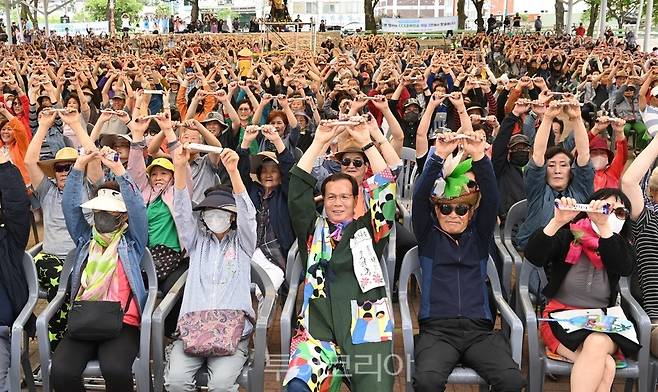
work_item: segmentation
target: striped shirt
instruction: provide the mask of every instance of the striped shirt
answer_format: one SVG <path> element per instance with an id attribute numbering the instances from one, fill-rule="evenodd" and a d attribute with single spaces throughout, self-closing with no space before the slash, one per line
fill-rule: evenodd
<path id="1" fill-rule="evenodd" d="M 644 208 L 637 220 L 633 222 L 632 228 L 634 237 L 634 244 L 636 252 L 637 262 L 636 262 L 645 311 L 651 319 L 658 319 L 658 214 L 646 208 Z"/>

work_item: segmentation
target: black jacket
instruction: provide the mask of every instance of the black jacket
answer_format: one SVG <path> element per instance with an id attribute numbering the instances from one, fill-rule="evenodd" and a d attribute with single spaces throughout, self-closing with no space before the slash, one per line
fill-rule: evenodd
<path id="1" fill-rule="evenodd" d="M 550 237 L 543 232 L 543 228 L 538 229 L 530 238 L 525 249 L 525 258 L 536 266 L 543 267 L 550 265 L 550 274 L 548 283 L 542 292 L 548 298 L 552 298 L 558 291 L 572 265 L 565 262 L 569 247 L 574 238 L 568 225 L 564 225 L 554 236 Z M 618 234 L 614 234 L 609 238 L 600 238 L 598 251 L 601 257 L 603 264 L 606 269 L 610 286 L 610 300 L 609 305 L 613 306 L 618 292 L 617 287 L 620 276 L 630 276 L 634 267 L 634 257 L 630 243 Z"/>
<path id="2" fill-rule="evenodd" d="M 21 311 L 28 299 L 28 285 L 24 275 L 22 262 L 25 249 L 29 240 L 30 218 L 30 203 L 22 177 L 18 169 L 11 162 L 0 164 L 0 275 L 0 287 L 6 292 L 11 308 L 12 322 Z"/>

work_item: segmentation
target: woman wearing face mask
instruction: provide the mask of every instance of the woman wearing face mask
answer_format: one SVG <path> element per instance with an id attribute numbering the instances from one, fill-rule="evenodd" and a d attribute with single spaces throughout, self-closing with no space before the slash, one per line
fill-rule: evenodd
<path id="1" fill-rule="evenodd" d="M 128 124 L 132 137 L 128 162 L 127 170 L 139 188 L 147 208 L 149 231 L 148 245 L 154 260 L 161 290 L 166 293 L 173 284 L 186 268 L 186 261 L 172 213 L 173 207 L 173 178 L 174 168 L 173 164 L 168 158 L 162 157 L 154 159 L 148 168 L 145 163 L 144 152 L 147 148 L 144 135 L 151 122 L 151 118 L 132 121 Z M 166 137 L 169 146 L 177 145 L 177 139 L 170 119 L 163 116 L 154 118 Z"/>
<path id="2" fill-rule="evenodd" d="M 55 392 L 85 391 L 82 374 L 88 361 L 96 358 L 100 363 L 107 391 L 121 392 L 133 389 L 132 365 L 139 348 L 139 333 L 141 314 L 147 296 L 141 272 L 141 260 L 147 243 L 148 235 L 146 208 L 137 187 L 121 163 L 106 158 L 110 150 L 105 149 L 78 157 L 67 179 L 62 199 L 62 208 L 68 230 L 76 245 L 75 263 L 71 277 L 71 298 L 76 301 L 103 301 L 118 302 L 124 314 L 122 328 L 118 337 L 106 340 L 93 341 L 76 339 L 67 333 L 56 349 L 52 359 L 51 373 Z M 84 173 L 89 163 L 100 160 L 114 174 L 116 181 L 106 182 L 101 185 L 95 198 L 83 204 L 84 182 Z M 86 221 L 83 209 L 93 210 L 93 226 Z M 103 323 L 104 319 L 99 319 L 97 323 Z"/>
<path id="3" fill-rule="evenodd" d="M 194 327 L 198 329 L 218 321 L 218 315 L 230 310 L 242 311 L 232 316 L 233 321 L 245 324 L 241 331 L 241 336 L 236 349 L 225 352 L 223 356 L 195 353 L 179 339 L 174 342 L 165 375 L 165 387 L 168 392 L 196 391 L 195 374 L 205 364 L 209 370 L 208 389 L 212 391 L 238 391 L 236 381 L 248 356 L 248 344 L 255 314 L 251 304 L 250 261 L 256 247 L 256 211 L 238 171 L 239 154 L 226 148 L 221 154 L 221 160 L 229 175 L 233 189 L 220 185 L 207 191 L 205 199 L 193 209 L 201 212 L 201 222 L 197 222 L 193 211 L 188 184 L 190 180 L 187 168 L 190 153 L 188 149 L 176 148 L 173 153 L 175 167 L 174 176 L 174 218 L 180 230 L 181 245 L 190 251 L 190 264 L 178 324 L 179 329 Z"/>
<path id="4" fill-rule="evenodd" d="M 558 311 L 580 309 L 599 309 L 615 306 L 618 281 L 621 276 L 630 276 L 634 268 L 633 252 L 630 242 L 630 222 L 626 222 L 629 213 L 630 201 L 619 189 L 605 188 L 593 193 L 588 201 L 591 212 L 584 213 L 556 207 L 552 218 L 545 227 L 539 229 L 531 236 L 525 249 L 525 257 L 532 263 L 540 267 L 551 266 L 549 281 L 542 293 L 549 299 L 543 314 L 543 318 L 560 318 Z M 584 329 L 568 332 L 555 322 L 541 322 L 540 333 L 548 351 L 574 363 L 571 375 L 571 391 L 596 391 L 611 390 L 617 365 L 623 367 L 624 356 L 635 355 L 640 348 L 639 344 L 619 334 L 596 332 Z M 571 207 L 578 203 L 575 199 L 566 197 L 555 201 L 562 207 Z M 608 207 L 609 213 L 599 212 L 604 205 Z"/>
<path id="5" fill-rule="evenodd" d="M 643 181 L 642 177 L 649 171 L 658 155 L 658 138 L 654 137 L 646 148 L 636 157 L 622 177 L 622 189 L 628 196 L 631 202 L 631 219 L 633 224 L 634 244 L 637 261 L 637 273 L 639 280 L 642 298 L 643 308 L 651 320 L 652 324 L 658 324 L 658 280 L 655 274 L 655 267 L 658 260 L 657 238 L 658 234 L 658 214 L 657 210 L 658 202 L 658 170 L 654 169 L 649 178 Z M 658 356 L 658 328 L 653 327 L 651 335 L 651 352 L 654 356 Z M 648 186 L 649 195 L 640 185 L 641 181 Z"/>
<path id="6" fill-rule="evenodd" d="M 612 126 L 615 137 L 614 138 L 616 145 L 616 155 L 610 150 L 606 136 L 600 136 L 601 130 L 607 128 L 608 122 L 602 124 L 598 122 L 590 133 L 590 154 L 592 165 L 595 171 L 594 182 L 594 191 L 604 188 L 619 188 L 621 176 L 628 158 L 628 142 L 624 133 L 625 120 L 621 119 L 609 122 Z"/>

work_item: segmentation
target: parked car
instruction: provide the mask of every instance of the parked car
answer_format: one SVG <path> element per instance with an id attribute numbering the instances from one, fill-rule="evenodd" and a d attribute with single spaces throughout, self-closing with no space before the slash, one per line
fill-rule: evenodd
<path id="1" fill-rule="evenodd" d="M 638 19 L 637 13 L 631 12 L 632 13 L 627 13 L 623 18 L 623 24 L 626 25 L 633 25 L 637 23 L 637 19 Z"/>
<path id="2" fill-rule="evenodd" d="M 359 33 L 363 30 L 363 26 L 358 22 L 351 22 L 342 27 L 341 31 L 341 35 L 344 36 L 348 36 L 353 35 Z"/>

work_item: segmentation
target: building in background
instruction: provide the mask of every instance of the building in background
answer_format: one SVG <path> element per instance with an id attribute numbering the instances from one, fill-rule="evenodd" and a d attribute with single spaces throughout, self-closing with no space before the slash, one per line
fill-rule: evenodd
<path id="1" fill-rule="evenodd" d="M 293 21 L 299 15 L 303 22 L 310 22 L 312 17 L 317 24 L 324 19 L 328 27 L 333 26 L 338 26 L 342 27 L 347 25 L 352 24 L 363 29 L 365 28 L 365 21 L 364 4 L 363 0 L 288 0 L 288 10 Z"/>
<path id="2" fill-rule="evenodd" d="M 430 18 L 447 16 L 451 16 L 455 14 L 456 0 L 380 0 L 375 9 L 375 16 L 380 17 L 418 18 Z"/>

